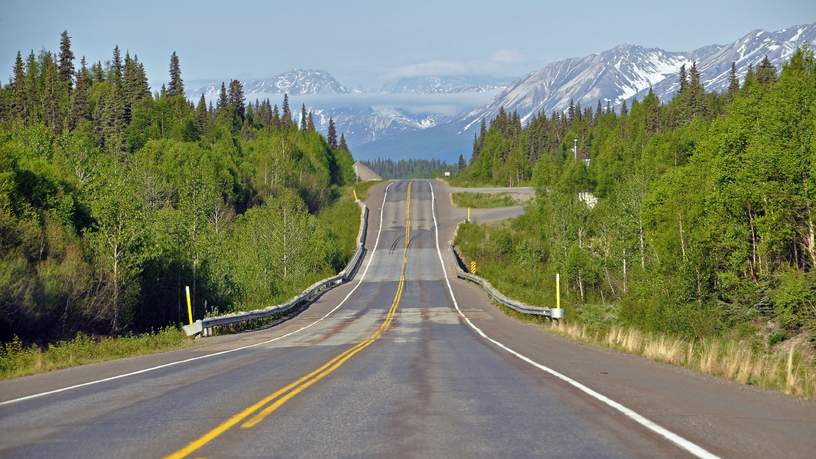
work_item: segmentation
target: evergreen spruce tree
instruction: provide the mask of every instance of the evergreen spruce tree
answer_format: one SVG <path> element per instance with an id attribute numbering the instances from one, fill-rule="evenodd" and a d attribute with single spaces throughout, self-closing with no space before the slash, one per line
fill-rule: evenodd
<path id="1" fill-rule="evenodd" d="M 90 119 L 89 93 L 91 84 L 91 76 L 86 64 L 85 58 L 82 57 L 80 63 L 80 69 L 77 75 L 77 79 L 72 101 L 71 113 L 69 121 L 69 129 L 73 129 L 78 125 L 80 121 Z"/>
<path id="2" fill-rule="evenodd" d="M 597 104 L 594 115 L 594 124 L 596 125 L 598 121 L 603 113 L 603 107 L 600 99 L 598 99 Z"/>
<path id="3" fill-rule="evenodd" d="M 335 124 L 332 118 L 330 117 L 328 129 L 328 135 L 327 137 L 329 145 L 332 149 L 336 149 L 338 147 L 338 143 Z"/>
<path id="4" fill-rule="evenodd" d="M 170 60 L 170 68 L 169 72 L 170 76 L 170 81 L 168 87 L 168 95 L 173 96 L 183 96 L 184 92 L 183 81 L 181 76 L 181 72 L 179 59 L 175 51 L 172 52 Z"/>
<path id="5" fill-rule="evenodd" d="M 775 68 L 766 55 L 763 59 L 760 64 L 757 68 L 756 75 L 757 80 L 760 84 L 767 85 L 775 81 L 776 81 L 776 70 Z"/>
<path id="6" fill-rule="evenodd" d="M 216 109 L 219 113 L 225 109 L 229 106 L 229 100 L 227 94 L 225 83 L 222 81 L 216 106 Z"/>
<path id="7" fill-rule="evenodd" d="M 689 72 L 689 79 L 688 88 L 689 96 L 687 100 L 690 118 L 688 119 L 698 116 L 704 116 L 706 113 L 705 91 L 701 81 L 699 73 L 697 69 L 696 62 L 694 62 Z"/>
<path id="8" fill-rule="evenodd" d="M 123 87 L 124 109 L 124 115 L 126 122 L 130 122 L 131 118 L 131 110 L 133 105 L 137 100 L 139 90 L 134 83 L 136 70 L 134 62 L 126 50 L 123 69 Z"/>
<path id="9" fill-rule="evenodd" d="M 732 62 L 729 78 L 729 85 L 727 93 L 730 98 L 732 98 L 739 92 L 740 86 L 737 74 L 735 62 Z"/>
<path id="10" fill-rule="evenodd" d="M 460 172 L 464 170 L 467 166 L 467 164 L 462 154 L 460 154 L 458 160 L 458 169 Z"/>
<path id="11" fill-rule="evenodd" d="M 281 123 L 284 128 L 289 127 L 292 122 L 292 114 L 290 109 L 289 104 L 288 94 L 285 92 L 282 106 Z"/>
<path id="12" fill-rule="evenodd" d="M 310 111 L 308 114 L 307 124 L 307 128 L 309 132 L 315 132 L 316 128 L 314 122 L 313 113 Z"/>
<path id="13" fill-rule="evenodd" d="M 97 104 L 94 116 L 98 131 L 101 146 L 106 149 L 117 158 L 127 151 L 127 145 L 124 138 L 124 131 L 125 125 L 123 99 L 119 85 L 114 84 L 109 87 Z"/>
<path id="14" fill-rule="evenodd" d="M 685 64 L 682 64 L 680 68 L 679 75 L 679 86 L 678 95 L 681 95 L 685 93 L 688 86 L 688 82 L 686 68 Z"/>
<path id="15" fill-rule="evenodd" d="M 60 42 L 59 62 L 58 66 L 59 70 L 59 78 L 66 86 L 69 92 L 73 89 L 74 66 L 73 61 L 75 56 L 71 48 L 71 41 L 67 31 L 68 30 L 62 32 Z"/>
<path id="16" fill-rule="evenodd" d="M 197 105 L 196 106 L 196 119 L 197 125 L 199 132 L 204 133 L 207 129 L 209 125 L 209 115 L 207 105 L 205 98 L 203 94 L 201 94 Z"/>
<path id="17" fill-rule="evenodd" d="M 11 106 L 13 111 L 12 116 L 21 118 L 25 123 L 29 118 L 26 94 L 25 68 L 22 57 L 21 52 L 18 51 L 16 55 L 11 86 L 11 97 L 12 95 Z"/>
<path id="18" fill-rule="evenodd" d="M 32 49 L 27 58 L 26 64 L 25 85 L 26 99 L 25 104 L 27 108 L 27 119 L 29 124 L 41 120 L 39 81 L 39 63 Z"/>
<path id="19" fill-rule="evenodd" d="M 308 130 L 307 123 L 307 113 L 305 105 L 306 104 L 302 104 L 300 120 L 300 129 L 304 131 Z"/>
<path id="20" fill-rule="evenodd" d="M 280 112 L 278 107 L 277 104 L 275 104 L 272 111 L 270 127 L 274 128 L 276 129 L 281 127 L 281 121 Z"/>
<path id="21" fill-rule="evenodd" d="M 92 65 L 91 69 L 91 73 L 93 80 L 93 82 L 98 83 L 103 82 L 105 79 L 103 67 L 101 62 L 97 61 L 96 63 Z"/>
<path id="22" fill-rule="evenodd" d="M 124 71 L 124 90 L 127 102 L 131 105 L 144 98 L 150 96 L 150 90 L 145 70 L 143 64 L 138 60 L 138 56 L 130 58 L 129 53 L 126 53 Z"/>
<path id="23" fill-rule="evenodd" d="M 656 133 L 660 131 L 660 103 L 658 97 L 653 92 L 652 88 L 650 87 L 647 95 L 643 102 L 646 109 L 646 128 L 649 133 Z"/>
<path id="24" fill-rule="evenodd" d="M 624 100 L 621 105 L 620 113 L 621 117 L 624 117 L 628 115 L 628 110 L 627 105 L 625 100 Z"/>
<path id="25" fill-rule="evenodd" d="M 113 52 L 113 59 L 111 63 L 110 74 L 110 78 L 114 80 L 116 84 L 120 83 L 123 76 L 123 66 L 119 47 L 116 45 Z"/>
<path id="26" fill-rule="evenodd" d="M 235 122 L 238 128 L 245 118 L 245 99 L 243 91 L 243 86 L 239 80 L 233 79 L 230 84 L 228 99 L 228 103 L 235 117 Z"/>
<path id="27" fill-rule="evenodd" d="M 344 150 L 349 151 L 349 147 L 348 146 L 343 132 L 341 135 L 339 143 L 339 148 Z"/>
<path id="28" fill-rule="evenodd" d="M 61 132 L 63 127 L 63 119 L 60 107 L 60 99 L 62 83 L 59 78 L 59 69 L 54 60 L 53 56 L 50 52 L 46 52 L 43 57 L 42 70 L 43 89 L 42 100 L 42 116 L 43 121 L 55 134 Z"/>

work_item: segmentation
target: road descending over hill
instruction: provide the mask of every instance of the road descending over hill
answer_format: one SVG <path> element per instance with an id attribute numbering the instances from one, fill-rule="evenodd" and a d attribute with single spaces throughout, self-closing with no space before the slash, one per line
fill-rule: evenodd
<path id="1" fill-rule="evenodd" d="M 334 457 L 338 456 L 491 457 L 715 457 L 807 457 L 816 451 L 816 404 L 718 380 L 637 357 L 575 344 L 503 315 L 473 286 L 451 277 L 454 268 L 445 248 L 462 211 L 451 206 L 445 185 L 424 181 L 400 181 L 375 186 L 369 194 L 370 220 L 366 257 L 353 281 L 328 293 L 298 316 L 275 327 L 248 333 L 208 338 L 192 349 L 98 364 L 0 382 L 0 457 Z"/>

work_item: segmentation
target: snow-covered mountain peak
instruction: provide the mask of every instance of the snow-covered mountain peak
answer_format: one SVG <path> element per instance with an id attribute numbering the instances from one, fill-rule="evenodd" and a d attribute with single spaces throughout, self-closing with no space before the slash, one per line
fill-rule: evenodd
<path id="1" fill-rule="evenodd" d="M 816 46 L 816 23 L 785 28 L 777 31 L 754 30 L 730 44 L 705 46 L 689 52 L 674 52 L 630 44 L 622 44 L 610 49 L 583 57 L 571 58 L 549 64 L 514 83 L 490 104 L 469 113 L 463 118 L 464 130 L 471 128 L 483 118 L 491 119 L 501 107 L 509 111 L 517 111 L 523 122 L 528 122 L 535 114 L 566 110 L 571 100 L 584 105 L 609 101 L 615 107 L 634 97 L 643 97 L 650 87 L 661 100 L 669 100 L 678 88 L 677 75 L 681 66 L 696 63 L 703 83 L 708 90 L 721 91 L 728 87 L 728 77 L 732 61 L 737 67 L 737 75 L 743 77 L 750 65 L 757 66 L 766 55 L 777 68 L 788 60 L 798 47 L 805 45 Z"/>

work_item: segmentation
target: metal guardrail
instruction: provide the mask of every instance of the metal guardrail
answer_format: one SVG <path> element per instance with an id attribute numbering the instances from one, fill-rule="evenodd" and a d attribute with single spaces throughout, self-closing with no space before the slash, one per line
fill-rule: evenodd
<path id="1" fill-rule="evenodd" d="M 221 326 L 282 315 L 313 302 L 327 291 L 352 279 L 365 253 L 365 242 L 368 226 L 368 208 L 362 202 L 357 201 L 361 208 L 360 226 L 358 237 L 357 249 L 345 268 L 336 275 L 317 282 L 292 299 L 285 303 L 251 311 L 239 312 L 201 319 L 183 327 L 189 337 L 200 333 L 204 336 L 209 336 L 210 332 L 213 327 Z"/>
<path id="2" fill-rule="evenodd" d="M 457 277 L 475 283 L 483 288 L 492 300 L 500 304 L 520 313 L 543 316 L 552 319 L 560 317 L 553 317 L 552 308 L 531 306 L 519 301 L 511 299 L 507 297 L 492 286 L 489 281 L 477 275 L 467 272 L 461 258 L 457 252 L 452 241 L 449 245 L 450 254 L 456 265 Z M 455 234 L 458 233 L 458 225 Z"/>

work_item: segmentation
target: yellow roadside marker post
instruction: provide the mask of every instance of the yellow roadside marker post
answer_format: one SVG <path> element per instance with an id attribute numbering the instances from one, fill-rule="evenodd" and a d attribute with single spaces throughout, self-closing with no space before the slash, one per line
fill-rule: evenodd
<path id="1" fill-rule="evenodd" d="M 468 207 L 467 212 L 467 219 L 468 223 L 471 223 L 471 209 L 472 208 Z"/>
<path id="2" fill-rule="evenodd" d="M 189 324 L 192 325 L 193 323 L 193 317 L 191 305 L 190 289 L 187 285 L 185 289 L 186 291 L 187 310 L 188 312 Z"/>
<path id="3" fill-rule="evenodd" d="M 560 300 L 560 274 L 556 272 L 556 280 L 555 284 L 556 290 L 556 308 L 551 310 L 551 319 L 556 320 L 563 319 L 564 315 L 564 311 L 561 307 Z"/>
<path id="4" fill-rule="evenodd" d="M 472 274 L 476 274 L 477 268 L 477 266 L 475 260 L 470 262 L 470 271 Z"/>

